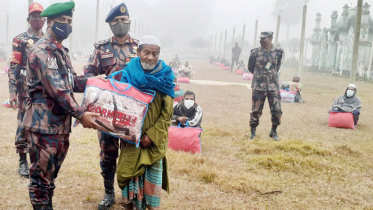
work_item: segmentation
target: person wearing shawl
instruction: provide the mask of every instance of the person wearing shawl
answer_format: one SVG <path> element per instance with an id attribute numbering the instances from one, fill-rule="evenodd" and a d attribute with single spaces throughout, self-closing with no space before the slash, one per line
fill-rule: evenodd
<path id="1" fill-rule="evenodd" d="M 353 114 L 354 118 L 354 125 L 356 126 L 358 122 L 359 117 L 362 106 L 362 102 L 358 96 L 356 96 L 357 90 L 357 86 L 353 84 L 349 84 L 351 85 L 348 85 L 344 94 L 336 98 L 333 103 L 329 112 L 350 112 Z"/>
<path id="2" fill-rule="evenodd" d="M 143 126 L 139 149 L 133 144 L 123 142 L 118 163 L 117 180 L 122 193 L 123 204 L 126 209 L 137 209 L 141 210 L 146 209 L 159 209 L 160 204 L 161 188 L 169 192 L 169 184 L 167 172 L 167 164 L 165 154 L 168 147 L 168 129 L 171 123 L 171 119 L 173 112 L 174 90 L 175 85 L 174 82 L 175 77 L 170 67 L 166 65 L 164 61 L 158 60 L 160 52 L 161 44 L 160 40 L 154 36 L 148 35 L 140 39 L 137 53 L 138 57 L 131 60 L 124 69 L 130 80 L 129 82 L 123 72 L 120 81 L 130 83 L 139 89 L 145 91 L 152 90 L 156 92 L 154 99 L 149 105 Z"/>
<path id="3" fill-rule="evenodd" d="M 181 127 L 186 127 L 187 125 L 187 120 L 190 127 L 196 127 L 201 128 L 202 117 L 202 113 L 203 113 L 202 109 L 195 101 L 195 93 L 191 91 L 186 91 L 184 95 L 184 96 L 183 100 L 174 107 L 173 117 L 172 118 L 172 122 L 176 124 L 177 126 L 180 122 Z"/>

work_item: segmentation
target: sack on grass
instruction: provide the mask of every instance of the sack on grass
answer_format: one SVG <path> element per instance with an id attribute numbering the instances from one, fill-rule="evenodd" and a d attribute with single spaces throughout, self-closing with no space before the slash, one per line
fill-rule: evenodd
<path id="1" fill-rule="evenodd" d="M 351 129 L 355 129 L 354 122 L 353 114 L 349 112 L 335 112 L 331 111 L 329 114 L 328 121 L 328 125 L 329 127 L 344 128 Z"/>
<path id="2" fill-rule="evenodd" d="M 202 151 L 201 144 L 200 135 L 203 131 L 203 129 L 201 128 L 190 127 L 188 123 L 187 121 L 186 126 L 187 127 L 180 127 L 180 122 L 178 126 L 170 126 L 169 130 L 168 131 L 168 135 L 169 139 L 168 148 L 170 148 L 177 151 L 179 150 L 187 152 L 196 153 L 201 153 Z"/>
<path id="3" fill-rule="evenodd" d="M 280 88 L 281 102 L 292 103 L 294 103 L 296 95 L 297 95 L 297 93 L 293 91 L 290 91 L 282 90 Z"/>
<path id="4" fill-rule="evenodd" d="M 130 80 L 127 73 L 124 71 L 119 71 L 110 75 L 107 81 L 92 78 L 88 79 L 82 104 L 82 107 L 85 112 L 93 112 L 98 113 L 101 115 L 94 121 L 101 126 L 101 131 L 126 141 L 135 144 L 138 148 L 140 141 L 142 128 L 147 111 L 149 103 L 151 103 L 155 95 L 155 91 L 144 92 L 139 90 L 130 84 Z M 114 76 L 121 73 L 128 78 L 129 83 L 120 82 L 114 79 Z M 75 126 L 79 123 L 76 121 Z"/>

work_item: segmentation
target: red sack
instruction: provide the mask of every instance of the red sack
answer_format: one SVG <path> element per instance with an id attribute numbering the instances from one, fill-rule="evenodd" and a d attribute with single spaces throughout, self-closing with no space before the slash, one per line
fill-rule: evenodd
<path id="1" fill-rule="evenodd" d="M 190 79 L 187 77 L 181 77 L 177 79 L 177 82 L 180 83 L 190 83 Z"/>
<path id="2" fill-rule="evenodd" d="M 237 69 L 235 73 L 237 75 L 243 75 L 243 70 L 241 69 Z"/>
<path id="3" fill-rule="evenodd" d="M 170 126 L 168 133 L 169 140 L 168 147 L 169 148 L 173 150 L 179 150 L 193 153 L 193 154 L 202 152 L 200 136 L 204 129 L 200 128 L 189 127 L 188 122 L 186 127 L 180 127 L 180 123 L 178 126 Z"/>
<path id="4" fill-rule="evenodd" d="M 351 129 L 355 129 L 354 122 L 353 114 L 349 112 L 330 112 L 329 114 L 328 121 L 328 125 L 329 127 L 344 128 Z"/>
<path id="5" fill-rule="evenodd" d="M 130 80 L 125 71 L 118 71 L 118 72 L 111 74 L 107 81 L 93 78 L 88 79 L 82 104 L 82 107 L 84 111 L 99 113 L 100 117 L 96 118 L 95 122 L 100 125 L 101 129 L 100 131 L 134 144 L 138 147 L 140 142 L 142 128 L 148 108 L 148 104 L 152 102 L 155 92 L 146 93 L 139 90 L 130 84 Z M 125 76 L 126 76 L 129 83 L 125 83 L 114 80 L 113 77 L 121 72 Z M 74 126 L 78 126 L 78 121 L 77 121 Z"/>

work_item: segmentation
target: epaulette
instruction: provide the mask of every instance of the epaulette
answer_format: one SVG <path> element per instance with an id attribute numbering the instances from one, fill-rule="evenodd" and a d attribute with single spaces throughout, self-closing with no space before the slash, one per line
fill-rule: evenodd
<path id="1" fill-rule="evenodd" d="M 102 40 L 94 44 L 94 47 L 97 48 L 100 46 L 111 42 L 111 38 L 103 40 Z"/>
<path id="2" fill-rule="evenodd" d="M 24 32 L 20 34 L 13 38 L 12 45 L 15 47 L 17 47 L 21 45 L 21 43 L 20 43 L 22 40 L 23 39 L 27 36 L 27 32 Z"/>

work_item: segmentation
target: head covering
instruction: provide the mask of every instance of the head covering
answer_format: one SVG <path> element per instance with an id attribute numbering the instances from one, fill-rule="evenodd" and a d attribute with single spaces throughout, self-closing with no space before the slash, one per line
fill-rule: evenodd
<path id="1" fill-rule="evenodd" d="M 356 85 L 354 84 L 350 84 L 346 87 L 349 88 L 351 87 L 357 89 Z"/>
<path id="2" fill-rule="evenodd" d="M 34 2 L 36 3 L 32 3 L 29 8 L 29 14 L 33 13 L 34 12 L 43 12 L 43 8 L 41 4 Z"/>
<path id="3" fill-rule="evenodd" d="M 50 6 L 44 10 L 41 14 L 42 17 L 54 18 L 59 16 L 64 15 L 72 17 L 73 13 L 73 10 L 75 6 L 75 3 L 70 1 L 71 2 L 60 3 L 56 3 Z"/>
<path id="4" fill-rule="evenodd" d="M 269 31 L 265 31 L 267 32 L 261 32 L 261 35 L 258 37 L 262 39 L 265 38 L 273 38 L 273 32 Z"/>
<path id="5" fill-rule="evenodd" d="M 294 76 L 293 78 L 293 82 L 299 82 L 300 81 L 300 77 L 298 76 Z"/>
<path id="6" fill-rule="evenodd" d="M 147 35 L 143 37 L 139 40 L 139 46 L 143 45 L 144 44 L 155 45 L 159 47 L 160 49 L 161 47 L 161 41 L 156 37 L 152 35 Z"/>
<path id="7" fill-rule="evenodd" d="M 107 22 L 107 23 L 112 21 L 116 16 L 129 16 L 129 13 L 125 3 L 122 3 L 116 6 L 111 10 L 107 16 L 107 19 L 106 17 L 105 22 Z"/>

